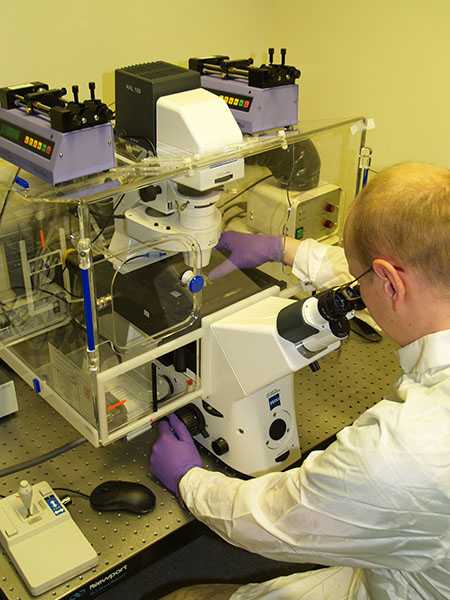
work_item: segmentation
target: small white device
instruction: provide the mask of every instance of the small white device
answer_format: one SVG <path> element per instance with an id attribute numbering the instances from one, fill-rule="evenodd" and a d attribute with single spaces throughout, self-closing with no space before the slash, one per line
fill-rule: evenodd
<path id="1" fill-rule="evenodd" d="M 19 492 L 0 500 L 0 541 L 32 594 L 37 596 L 98 564 L 98 555 L 76 524 L 67 510 L 47 482 L 43 481 L 32 486 L 25 480 L 20 483 Z"/>

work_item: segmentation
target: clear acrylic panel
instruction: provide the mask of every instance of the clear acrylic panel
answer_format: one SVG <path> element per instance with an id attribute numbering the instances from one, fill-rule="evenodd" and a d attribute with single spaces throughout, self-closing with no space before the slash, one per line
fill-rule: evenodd
<path id="1" fill-rule="evenodd" d="M 212 250 L 221 230 L 312 238 L 334 244 L 341 241 L 344 221 L 359 184 L 359 153 L 364 140 L 364 119 L 357 118 L 336 122 L 313 123 L 294 129 L 244 137 L 244 142 L 205 154 L 168 157 L 150 157 L 145 150 L 124 140 L 116 139 L 116 169 L 53 186 L 3 161 L 0 165 L 0 308 L 0 349 L 2 357 L 24 373 L 93 444 L 103 444 L 144 429 L 155 419 L 202 396 L 202 360 L 203 321 L 272 288 L 296 287 L 289 268 L 271 263 L 254 270 L 238 270 L 212 283 L 207 274 L 225 258 L 225 254 Z M 185 183 L 198 172 L 224 162 L 243 161 L 243 176 L 194 198 Z M 18 183 L 17 176 L 26 180 L 27 186 Z"/>

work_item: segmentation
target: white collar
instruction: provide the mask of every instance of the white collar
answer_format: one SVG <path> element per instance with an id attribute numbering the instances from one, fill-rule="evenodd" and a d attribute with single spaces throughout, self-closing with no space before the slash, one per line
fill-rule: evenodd
<path id="1" fill-rule="evenodd" d="M 404 373 L 407 374 L 413 371 L 418 372 L 423 372 L 429 369 L 433 369 L 447 365 L 450 365 L 450 330 L 445 330 L 427 335 L 397 350 L 399 361 Z"/>

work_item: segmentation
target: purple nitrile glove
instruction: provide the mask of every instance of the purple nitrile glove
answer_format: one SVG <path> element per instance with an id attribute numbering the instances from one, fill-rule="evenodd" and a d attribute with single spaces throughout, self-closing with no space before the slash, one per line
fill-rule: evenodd
<path id="1" fill-rule="evenodd" d="M 213 281 L 239 268 L 250 268 L 259 266 L 267 262 L 283 262 L 283 244 L 281 235 L 276 235 L 249 234 L 230 231 L 227 231 L 222 234 L 216 247 L 217 250 L 227 250 L 231 252 L 230 257 L 209 272 L 209 279 Z"/>
<path id="2" fill-rule="evenodd" d="M 199 453 L 191 436 L 187 428 L 184 424 L 175 414 L 171 414 L 168 422 L 164 420 L 159 422 L 159 437 L 153 446 L 150 458 L 150 468 L 155 477 L 161 481 L 167 488 L 178 495 L 178 481 L 187 471 L 194 467 L 202 467 L 202 462 Z"/>

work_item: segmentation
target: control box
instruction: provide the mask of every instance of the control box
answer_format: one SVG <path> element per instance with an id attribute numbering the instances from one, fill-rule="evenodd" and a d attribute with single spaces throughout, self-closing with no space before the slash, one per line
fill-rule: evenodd
<path id="1" fill-rule="evenodd" d="M 334 244 L 340 241 L 343 217 L 345 217 L 344 202 L 345 197 L 341 188 L 333 184 L 323 183 L 308 191 L 289 191 L 290 211 L 287 196 L 287 190 L 279 186 L 273 177 L 248 191 L 247 227 L 251 230 L 270 235 L 277 235 L 282 234 L 285 225 L 287 235 L 296 239 L 311 238 L 321 241 L 327 240 Z"/>
<path id="2" fill-rule="evenodd" d="M 32 491 L 28 510 L 19 492 L 0 500 L 0 541 L 21 576 L 33 595 L 39 595 L 64 582 L 97 565 L 98 557 L 96 552 L 75 523 L 67 510 L 46 481 L 30 486 Z"/>

